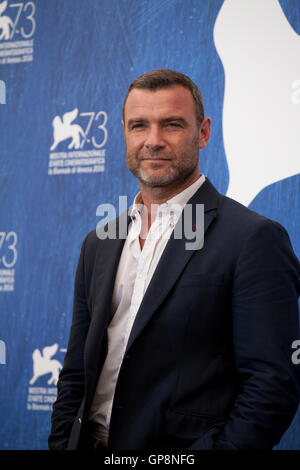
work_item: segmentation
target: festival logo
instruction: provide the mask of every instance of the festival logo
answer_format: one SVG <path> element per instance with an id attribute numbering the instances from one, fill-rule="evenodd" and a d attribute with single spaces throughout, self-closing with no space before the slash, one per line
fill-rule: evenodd
<path id="1" fill-rule="evenodd" d="M 7 6 L 7 1 L 4 1 L 4 2 L 0 4 L 0 30 L 2 31 L 0 35 L 0 40 L 5 39 L 5 40 L 9 40 L 10 38 L 10 34 L 13 30 L 14 28 L 14 24 L 10 17 L 2 15 L 2 13 L 6 10 Z"/>
<path id="2" fill-rule="evenodd" d="M 14 291 L 15 281 L 15 267 L 17 260 L 18 256 L 17 247 L 18 238 L 16 232 L 12 231 L 8 232 L 0 232 L 0 292 L 10 292 Z"/>
<path id="3" fill-rule="evenodd" d="M 49 175 L 74 174 L 78 173 L 96 173 L 104 171 L 105 155 L 106 152 L 104 148 L 108 138 L 107 123 L 107 114 L 105 111 L 91 112 L 79 112 L 78 107 L 73 110 L 66 112 L 61 116 L 57 115 L 52 119 L 53 135 L 53 140 L 50 149 L 48 172 Z"/>
<path id="4" fill-rule="evenodd" d="M 57 387 L 56 387 L 59 375 L 62 368 L 62 363 L 54 357 L 58 352 L 58 343 L 44 347 L 42 351 L 35 349 L 32 354 L 33 366 L 33 371 L 31 379 L 29 381 L 29 386 L 27 400 L 27 410 L 46 411 L 51 411 L 52 405 L 56 399 L 57 391 Z M 65 349 L 60 349 L 59 352 L 65 352 Z"/>
<path id="5" fill-rule="evenodd" d="M 29 62 L 33 61 L 33 48 L 34 42 L 33 37 L 36 27 L 35 14 L 36 10 L 35 3 L 31 1 L 14 3 L 8 4 L 7 0 L 0 3 L 0 64 L 18 63 L 25 62 Z"/>
<path id="6" fill-rule="evenodd" d="M 62 367 L 61 363 L 57 360 L 52 358 L 56 353 L 58 349 L 58 344 L 54 344 L 54 345 L 43 348 L 42 355 L 39 349 L 35 349 L 32 356 L 33 360 L 33 376 L 29 383 L 34 384 L 38 378 L 44 375 L 51 373 L 51 376 L 48 381 L 48 385 L 54 384 L 55 385 L 57 384 L 59 373 Z"/>
<path id="7" fill-rule="evenodd" d="M 78 109 L 74 109 L 73 111 L 65 113 L 62 120 L 58 115 L 53 120 L 53 127 L 54 141 L 52 146 L 50 150 L 52 151 L 56 148 L 59 143 L 70 138 L 72 139 L 68 146 L 68 150 L 73 148 L 78 149 L 80 148 L 80 135 L 85 139 L 85 135 L 80 125 L 76 124 L 72 124 L 78 115 Z"/>

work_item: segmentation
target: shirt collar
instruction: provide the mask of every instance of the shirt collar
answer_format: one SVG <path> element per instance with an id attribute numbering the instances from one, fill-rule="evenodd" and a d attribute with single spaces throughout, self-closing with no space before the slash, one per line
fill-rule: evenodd
<path id="1" fill-rule="evenodd" d="M 134 201 L 134 203 L 133 204 L 129 210 L 129 216 L 130 216 L 132 221 L 134 221 L 143 214 L 143 206 L 144 208 L 142 197 L 140 192 L 135 196 Z"/>
<path id="2" fill-rule="evenodd" d="M 159 205 L 158 213 L 164 215 L 170 213 L 170 209 L 172 209 L 172 213 L 180 215 L 185 205 L 191 197 L 192 197 L 205 181 L 205 175 L 201 174 L 198 179 L 184 190 L 177 194 L 173 197 L 164 203 Z M 140 191 L 135 197 L 133 205 L 129 212 L 132 222 L 142 215 L 143 209 L 143 202 L 142 197 Z"/>

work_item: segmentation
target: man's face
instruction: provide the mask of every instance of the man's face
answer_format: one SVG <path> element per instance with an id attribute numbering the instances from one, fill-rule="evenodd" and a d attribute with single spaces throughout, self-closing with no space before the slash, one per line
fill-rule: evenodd
<path id="1" fill-rule="evenodd" d="M 207 117 L 199 128 L 197 124 L 195 103 L 189 90 L 179 85 L 171 87 L 155 91 L 140 89 L 134 89 L 129 93 L 125 107 L 125 114 L 123 123 L 126 146 L 127 163 L 130 170 L 144 185 L 155 187 L 184 182 L 188 177 L 199 173 L 199 149 L 206 146 L 209 136 L 207 125 L 210 131 L 210 121 Z M 202 128 L 206 128 L 205 133 Z"/>

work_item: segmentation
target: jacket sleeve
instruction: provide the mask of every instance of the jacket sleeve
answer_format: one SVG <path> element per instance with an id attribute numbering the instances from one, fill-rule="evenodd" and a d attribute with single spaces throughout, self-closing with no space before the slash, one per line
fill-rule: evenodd
<path id="1" fill-rule="evenodd" d="M 239 392 L 228 416 L 225 425 L 214 441 L 212 448 L 222 450 L 249 450 L 270 449 L 279 442 L 281 437 L 288 427 L 296 412 L 300 395 L 300 375 L 299 366 L 292 363 L 292 342 L 299 337 L 299 310 L 298 305 L 300 268 L 298 261 L 292 249 L 288 235 L 281 225 L 264 218 L 263 223 L 248 236 L 242 247 L 236 266 L 233 285 L 232 304 L 233 347 L 237 372 L 239 380 Z M 197 450 L 197 441 L 193 447 Z"/>
<path id="2" fill-rule="evenodd" d="M 51 421 L 52 426 L 50 435 L 48 441 L 49 449 L 54 450 L 61 450 L 66 449 L 72 426 L 77 413 L 84 396 L 84 385 L 85 381 L 84 372 L 84 351 L 85 341 L 90 322 L 85 283 L 85 250 L 86 242 L 88 237 L 87 236 L 82 246 L 76 273 L 75 281 L 72 324 L 66 353 L 63 366 L 59 378 L 57 386 L 57 399 L 53 405 L 53 409 Z"/>

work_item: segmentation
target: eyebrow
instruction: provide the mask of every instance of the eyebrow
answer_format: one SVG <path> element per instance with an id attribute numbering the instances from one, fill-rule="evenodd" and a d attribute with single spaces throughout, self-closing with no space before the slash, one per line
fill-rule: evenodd
<path id="1" fill-rule="evenodd" d="M 187 123 L 185 119 L 180 116 L 174 115 L 173 116 L 169 116 L 160 120 L 159 121 L 160 124 L 164 124 L 170 122 L 176 121 L 182 123 L 180 124 L 186 125 Z M 138 117 L 130 119 L 129 119 L 127 123 L 127 127 L 129 127 L 133 124 L 141 122 L 148 122 L 148 118 L 141 116 L 142 117 Z"/>

